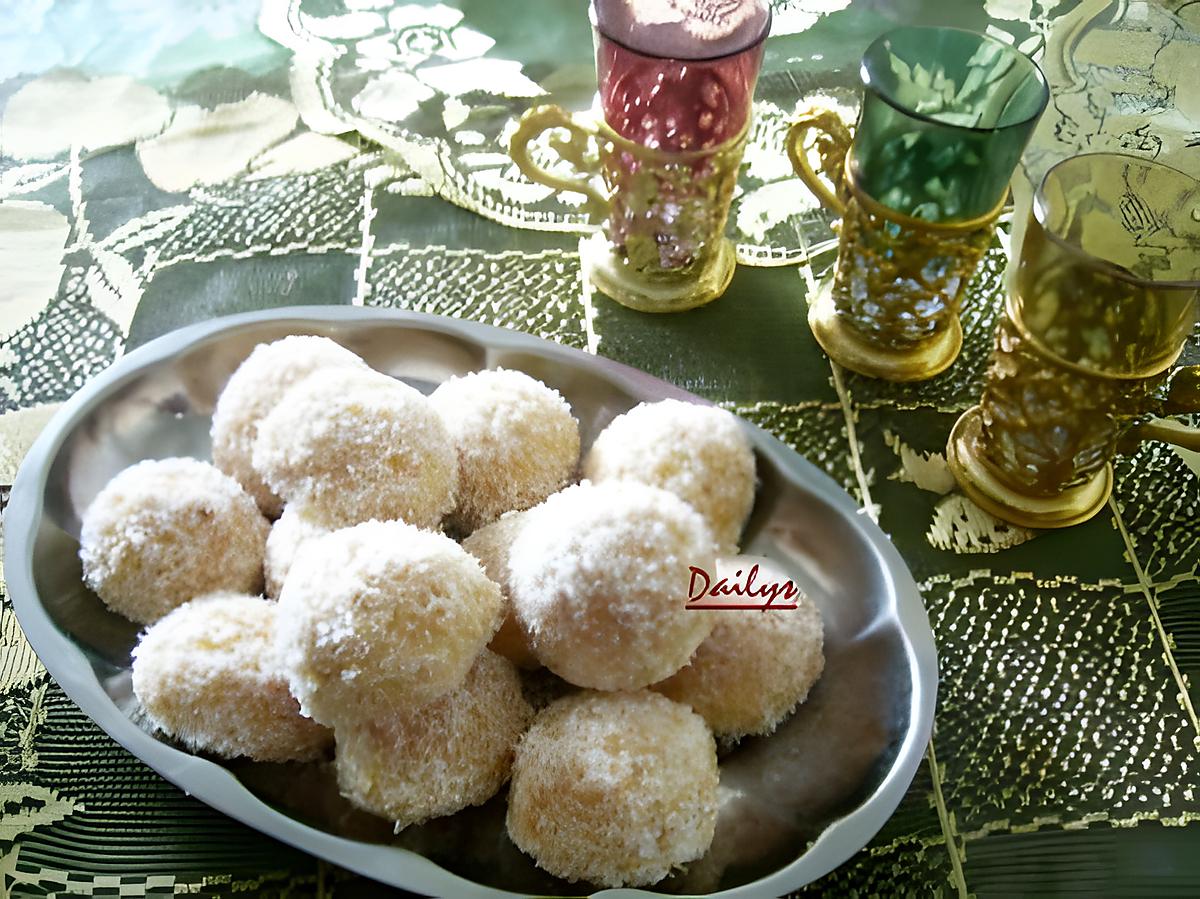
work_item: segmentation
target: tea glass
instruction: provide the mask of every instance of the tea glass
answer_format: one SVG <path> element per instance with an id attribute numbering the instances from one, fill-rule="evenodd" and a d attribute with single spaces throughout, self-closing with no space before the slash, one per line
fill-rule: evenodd
<path id="1" fill-rule="evenodd" d="M 987 511 L 1010 522 L 1033 528 L 1065 527 L 1088 519 L 1101 509 L 1112 490 L 1112 456 L 1144 439 L 1159 439 L 1200 450 L 1200 431 L 1150 419 L 1155 415 L 1200 411 L 1200 366 L 1174 368 L 1197 319 L 1200 302 L 1200 182 L 1168 166 L 1128 155 L 1101 153 L 1071 157 L 1050 168 L 1036 194 L 1004 315 L 1000 322 L 981 400 L 957 421 L 948 445 L 948 462 L 965 493 Z"/>
<path id="2" fill-rule="evenodd" d="M 841 217 L 838 261 L 833 276 L 810 302 L 809 321 L 816 338 L 831 358 L 850 370 L 894 381 L 924 380 L 944 371 L 956 358 L 963 342 L 958 313 L 964 290 L 993 237 L 995 223 L 1004 206 L 1012 174 L 1050 95 L 1044 77 L 1033 61 L 1005 43 L 985 35 L 954 28 L 912 26 L 889 31 L 871 44 L 861 60 L 862 105 L 853 134 L 831 109 L 817 106 L 803 113 L 788 132 L 787 148 L 796 172 L 825 206 Z M 833 183 L 830 188 L 810 163 L 805 142 L 814 135 L 821 173 Z"/>
<path id="3" fill-rule="evenodd" d="M 570 113 L 555 105 L 532 108 L 523 117 L 510 142 L 510 155 L 527 178 L 551 187 L 584 194 L 589 219 L 602 227 L 584 246 L 589 279 L 606 294 L 624 305 L 643 311 L 666 312 L 695 308 L 722 295 L 735 270 L 735 250 L 724 231 L 750 126 L 752 99 L 770 23 L 770 9 L 763 4 L 760 18 L 732 36 L 740 42 L 713 45 L 722 55 L 688 59 L 685 46 L 669 46 L 672 56 L 650 53 L 647 29 L 638 48 L 630 44 L 640 32 L 605 33 L 609 23 L 598 20 L 596 3 L 591 8 L 602 115 Z M 566 137 L 551 136 L 550 147 L 574 171 L 571 177 L 546 170 L 534 160 L 532 142 L 545 131 L 566 132 Z"/>

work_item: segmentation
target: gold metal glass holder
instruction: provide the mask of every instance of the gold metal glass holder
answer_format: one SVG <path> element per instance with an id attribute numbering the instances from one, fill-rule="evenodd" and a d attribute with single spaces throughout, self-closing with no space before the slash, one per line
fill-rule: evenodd
<path id="1" fill-rule="evenodd" d="M 1017 525 L 1035 529 L 1065 528 L 1088 521 L 1103 508 L 1112 493 L 1114 481 L 1112 465 L 1108 461 L 1083 483 L 1069 487 L 1051 496 L 1033 494 L 1013 487 L 986 458 L 982 402 L 966 410 L 955 423 L 947 442 L 947 463 L 964 494 L 991 515 Z M 1161 441 L 1194 451 L 1200 451 L 1200 429 L 1156 416 L 1200 413 L 1200 365 L 1174 367 L 1182 350 L 1158 370 L 1145 373 L 1143 377 L 1129 380 L 1095 371 L 1058 357 L 1026 332 L 1020 321 L 1019 312 L 1010 294 L 1004 314 L 1028 344 L 1028 351 L 1061 370 L 1063 379 L 1081 375 L 1093 381 L 1098 378 L 1114 385 L 1126 384 L 1132 403 L 1137 406 L 1135 384 L 1146 390 L 1149 383 L 1169 382 L 1165 401 L 1127 418 L 1127 429 L 1116 445 L 1116 453 L 1133 453 L 1143 441 Z M 1109 406 L 1109 414 L 1123 416 L 1118 403 Z"/>
<path id="2" fill-rule="evenodd" d="M 580 243 L 583 274 L 599 290 L 622 305 L 643 312 L 680 312 L 708 303 L 724 294 L 736 270 L 736 246 L 724 233 L 741 159 L 749 136 L 749 120 L 738 134 L 716 147 L 690 151 L 667 151 L 651 148 L 620 136 L 597 114 L 573 114 L 553 105 L 531 108 L 522 117 L 510 141 L 510 155 L 526 178 L 557 190 L 578 192 L 585 197 L 584 211 L 594 232 Z M 686 264 L 671 268 L 615 244 L 613 234 L 637 232 L 644 241 L 656 227 L 654 236 L 694 247 L 694 257 Z M 544 132 L 552 132 L 548 146 L 568 167 L 570 175 L 550 172 L 534 161 L 531 145 Z M 651 224 L 661 213 L 654 197 L 661 191 L 686 201 L 687 211 L 675 221 Z"/>
<path id="3" fill-rule="evenodd" d="M 953 317 L 944 331 L 929 340 L 901 350 L 882 347 L 864 338 L 858 330 L 846 322 L 838 310 L 833 296 L 834 284 L 832 275 L 820 282 L 808 310 L 808 322 L 815 339 L 829 357 L 844 368 L 866 375 L 895 382 L 908 382 L 926 380 L 943 372 L 955 361 L 961 349 L 963 337 L 958 317 Z"/>
<path id="4" fill-rule="evenodd" d="M 600 291 L 622 305 L 643 312 L 679 312 L 707 304 L 724 294 L 736 270 L 736 251 L 732 241 L 724 237 L 714 242 L 708 249 L 708 259 L 681 272 L 667 270 L 651 271 L 633 269 L 626 258 L 617 252 L 604 234 L 597 232 L 582 240 L 580 246 L 582 274 Z"/>
<path id="5" fill-rule="evenodd" d="M 1111 464 L 1107 464 L 1083 484 L 1066 490 L 1053 497 L 1037 497 L 1022 493 L 1006 485 L 983 460 L 976 449 L 982 438 L 981 406 L 975 405 L 962 414 L 953 427 L 947 446 L 947 462 L 960 487 L 969 499 L 994 516 L 1020 526 L 1036 529 L 1048 529 L 1068 527 L 1087 521 L 1100 511 L 1108 500 L 1113 488 L 1113 473 Z"/>
<path id="6" fill-rule="evenodd" d="M 993 232 L 1008 197 L 1003 197 L 991 211 L 974 219 L 947 223 L 925 221 L 893 210 L 866 193 L 855 178 L 850 132 L 833 111 L 820 109 L 801 118 L 792 127 L 785 146 L 797 174 L 826 208 L 840 216 L 843 236 L 839 246 L 838 267 L 830 277 L 823 280 L 809 303 L 808 321 L 815 338 L 827 355 L 841 366 L 868 376 L 899 382 L 921 381 L 936 376 L 953 364 L 961 349 L 963 337 L 958 315 L 958 300 Z M 846 247 L 856 234 L 866 237 L 867 232 L 899 231 L 899 237 L 884 237 L 891 251 L 919 258 L 936 255 L 958 260 L 961 277 L 957 295 L 948 298 L 945 324 L 927 340 L 887 346 L 855 326 L 852 315 L 841 309 L 835 296 L 839 270 L 863 262 L 841 259 L 839 255 L 852 249 L 867 259 L 873 254 L 868 246 Z M 830 189 L 811 166 L 802 142 L 809 130 L 816 130 L 821 171 L 834 182 L 835 190 Z"/>

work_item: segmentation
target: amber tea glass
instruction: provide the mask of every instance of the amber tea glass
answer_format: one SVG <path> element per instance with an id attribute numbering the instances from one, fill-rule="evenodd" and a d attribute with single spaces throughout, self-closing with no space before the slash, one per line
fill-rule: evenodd
<path id="1" fill-rule="evenodd" d="M 1005 315 L 1000 323 L 981 401 L 959 419 L 949 444 L 950 465 L 966 493 L 998 517 L 1030 527 L 1064 527 L 1088 519 L 1102 507 L 1111 490 L 1111 459 L 1120 448 L 1154 437 L 1200 449 L 1200 432 L 1150 420 L 1155 414 L 1200 411 L 1200 367 L 1173 368 L 1196 322 L 1200 293 L 1200 182 L 1168 166 L 1121 154 L 1086 154 L 1061 161 L 1049 171 L 1036 194 Z"/>

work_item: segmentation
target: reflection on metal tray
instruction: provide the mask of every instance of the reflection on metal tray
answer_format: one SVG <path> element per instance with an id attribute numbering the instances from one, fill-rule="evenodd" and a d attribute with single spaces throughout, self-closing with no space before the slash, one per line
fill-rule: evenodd
<path id="1" fill-rule="evenodd" d="M 680 389 L 630 368 L 530 336 L 473 323 L 405 312 L 340 307 L 271 310 L 207 322 L 173 332 L 129 354 L 64 405 L 28 454 L 12 490 L 5 529 L 7 585 L 22 627 L 39 656 L 70 697 L 115 739 L 173 783 L 228 815 L 283 841 L 383 882 L 433 895 L 587 894 L 588 886 L 556 880 L 540 870 L 504 836 L 504 794 L 484 805 L 392 835 L 386 822 L 354 810 L 339 798 L 328 765 L 290 766 L 220 761 L 190 754 L 140 729 L 129 677 L 129 656 L 138 627 L 108 611 L 82 584 L 76 547 L 81 512 L 112 475 L 139 459 L 184 455 L 209 458 L 209 421 L 215 399 L 229 375 L 256 344 L 299 332 L 328 336 L 364 357 L 370 365 L 427 391 L 450 376 L 497 366 L 523 370 L 562 392 L 579 418 L 584 448 L 611 419 L 637 403 L 671 397 L 703 403 Z M 780 895 L 830 871 L 867 843 L 892 813 L 915 773 L 931 731 L 937 676 L 932 634 L 914 581 L 885 535 L 832 480 L 768 433 L 743 422 L 756 451 L 760 484 L 743 551 L 776 560 L 816 602 L 826 623 L 826 670 L 805 704 L 771 736 L 746 739 L 721 756 L 721 811 L 714 843 L 705 857 L 647 891 L 606 891 L 602 896 L 726 892 L 722 895 Z"/>

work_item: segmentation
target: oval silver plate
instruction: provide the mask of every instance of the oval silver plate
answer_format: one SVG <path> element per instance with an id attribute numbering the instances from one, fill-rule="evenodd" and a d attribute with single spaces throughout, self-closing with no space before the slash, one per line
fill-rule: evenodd
<path id="1" fill-rule="evenodd" d="M 588 889 L 548 877 L 512 846 L 503 833 L 504 798 L 392 836 L 385 823 L 341 804 L 326 767 L 230 763 L 191 754 L 141 729 L 129 679 L 129 657 L 137 627 L 110 612 L 82 586 L 76 546 L 81 512 L 111 476 L 139 459 L 185 455 L 208 459 L 211 408 L 226 379 L 256 344 L 298 332 L 328 336 L 363 356 L 372 366 L 427 391 L 449 376 L 499 366 L 523 370 L 561 391 L 580 420 L 584 446 L 615 416 L 640 402 L 668 398 L 705 401 L 634 369 L 527 335 L 488 326 L 416 313 L 339 306 L 278 309 L 205 322 L 170 333 L 128 354 L 76 394 L 55 416 L 27 455 L 12 489 L 5 527 L 7 583 L 20 623 L 37 654 L 68 695 L 112 737 L 178 787 L 239 821 L 336 864 L 394 886 L 436 896 L 580 895 Z M 721 895 L 781 895 L 829 872 L 865 845 L 894 811 L 915 774 L 931 731 L 937 681 L 936 656 L 928 620 L 912 576 L 885 535 L 830 478 L 771 435 L 743 422 L 756 451 L 760 484 L 743 551 L 780 563 L 820 607 L 826 627 L 826 669 L 806 703 L 770 737 L 747 739 L 722 757 L 720 820 L 710 854 L 650 890 L 609 890 L 596 894 L 611 897 L 715 892 Z"/>

